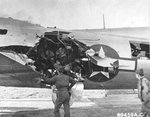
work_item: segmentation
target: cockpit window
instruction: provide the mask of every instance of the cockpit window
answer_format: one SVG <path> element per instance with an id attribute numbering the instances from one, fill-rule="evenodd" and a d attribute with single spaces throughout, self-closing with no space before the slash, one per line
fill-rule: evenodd
<path id="1" fill-rule="evenodd" d="M 0 29 L 0 35 L 6 35 L 8 31 L 7 29 Z"/>
<path id="2" fill-rule="evenodd" d="M 134 42 L 130 42 L 132 56 L 133 58 L 142 59 L 150 59 L 150 47 L 149 43 Z"/>

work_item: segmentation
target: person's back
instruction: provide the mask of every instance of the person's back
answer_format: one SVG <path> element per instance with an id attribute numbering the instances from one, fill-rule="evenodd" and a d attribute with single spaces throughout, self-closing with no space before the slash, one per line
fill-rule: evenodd
<path id="1" fill-rule="evenodd" d="M 60 113 L 59 110 L 63 103 L 64 109 L 64 117 L 70 117 L 70 106 L 69 102 L 70 98 L 69 91 L 74 85 L 77 82 L 74 80 L 70 76 L 63 74 L 63 67 L 59 67 L 58 72 L 59 70 L 59 75 L 57 75 L 51 78 L 52 79 L 43 78 L 45 82 L 46 82 L 52 85 L 55 85 L 57 89 L 56 93 L 57 97 L 55 102 L 55 106 L 54 113 L 55 117 L 60 117 Z"/>
<path id="2" fill-rule="evenodd" d="M 70 77 L 64 74 L 60 74 L 56 76 L 55 75 L 56 80 L 55 85 L 58 90 L 64 89 L 65 91 L 65 89 L 68 90 L 70 79 Z"/>

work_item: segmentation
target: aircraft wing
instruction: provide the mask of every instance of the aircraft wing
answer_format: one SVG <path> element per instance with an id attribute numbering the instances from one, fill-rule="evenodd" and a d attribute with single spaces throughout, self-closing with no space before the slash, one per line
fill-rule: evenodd
<path id="1" fill-rule="evenodd" d="M 91 46 L 99 42 L 100 40 L 100 36 L 92 33 L 90 32 L 75 31 L 74 31 L 72 31 L 68 36 L 72 38 L 72 39 L 76 39 L 81 42 L 87 45 L 87 46 Z"/>
<path id="2" fill-rule="evenodd" d="M 111 37 L 115 37 L 113 38 L 117 37 L 117 38 L 121 37 L 121 39 L 125 39 L 133 41 L 137 41 L 142 43 L 146 42 L 150 42 L 150 27 L 134 27 L 132 28 L 118 28 L 102 29 L 95 29 L 77 30 L 78 31 L 93 33 L 94 34 L 99 35 L 99 37 L 107 36 Z"/>
<path id="3" fill-rule="evenodd" d="M 17 45 L 30 46 L 34 46 L 39 40 L 39 38 L 37 38 L 37 35 L 41 36 L 42 35 L 46 32 L 52 32 L 60 30 L 58 31 L 62 32 L 68 32 L 68 31 L 61 29 L 59 29 L 55 27 L 48 27 L 46 28 L 42 26 L 37 24 L 33 24 L 27 21 L 23 21 L 11 18 L 0 18 L 0 41 L 1 39 L 0 47 L 4 46 Z"/>

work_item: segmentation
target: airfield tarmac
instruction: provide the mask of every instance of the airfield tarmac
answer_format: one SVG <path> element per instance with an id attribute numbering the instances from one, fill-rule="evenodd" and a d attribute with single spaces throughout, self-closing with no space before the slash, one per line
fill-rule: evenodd
<path id="1" fill-rule="evenodd" d="M 122 113 L 124 114 L 128 114 L 127 113 L 131 114 L 136 113 L 137 115 L 140 114 L 141 103 L 139 99 L 138 100 L 137 92 L 132 90 L 112 90 L 106 91 L 102 90 L 86 90 L 83 92 L 83 96 L 82 98 L 75 101 L 71 107 L 71 116 L 74 117 L 122 117 L 118 115 Z M 53 117 L 53 108 L 54 106 L 52 102 L 51 95 L 51 90 L 49 89 L 18 88 L 12 88 L 0 87 L 0 93 L 1 91 L 0 100 L 0 117 Z M 63 109 L 60 110 L 61 114 L 62 116 L 63 114 Z M 107 97 L 105 94 L 107 92 Z"/>

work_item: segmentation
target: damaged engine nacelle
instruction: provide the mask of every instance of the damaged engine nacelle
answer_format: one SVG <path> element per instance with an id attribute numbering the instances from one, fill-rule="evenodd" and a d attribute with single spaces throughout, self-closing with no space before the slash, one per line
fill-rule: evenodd
<path id="1" fill-rule="evenodd" d="M 58 68 L 63 66 L 65 70 L 65 73 L 78 80 L 82 80 L 85 78 L 95 82 L 104 82 L 110 80 L 115 77 L 118 73 L 119 62 L 117 58 L 119 58 L 119 56 L 116 51 L 112 48 L 108 46 L 97 43 L 96 45 L 88 46 L 83 43 L 82 43 L 75 38 L 70 35 L 70 34 L 74 34 L 74 33 L 59 31 L 55 31 L 51 32 L 45 32 L 43 36 L 36 36 L 39 38 L 39 42 L 36 43 L 34 47 L 23 46 L 19 45 L 14 45 L 3 47 L 0 48 L 1 51 L 7 51 L 16 53 L 24 63 L 23 65 L 27 65 L 31 67 L 33 70 L 46 76 L 50 78 L 58 73 Z M 106 57 L 104 50 L 106 51 Z"/>
<path id="2" fill-rule="evenodd" d="M 45 75 L 50 78 L 55 75 L 56 75 L 59 67 L 62 66 L 64 67 L 65 73 L 78 80 L 82 80 L 85 78 L 95 82 L 102 82 L 110 80 L 115 77 L 118 73 L 118 64 L 119 64 L 117 60 L 113 61 L 111 66 L 110 63 L 112 62 L 109 62 L 110 59 L 106 60 L 105 55 L 103 59 L 101 53 L 95 48 L 101 48 L 103 51 L 103 47 L 108 50 L 110 50 L 111 54 L 115 55 L 115 56 L 119 57 L 117 53 L 110 47 L 105 45 L 97 44 L 99 45 L 94 45 L 90 47 L 79 41 L 73 37 L 70 37 L 70 32 L 56 31 L 52 31 L 54 32 L 45 32 L 43 36 L 39 37 L 40 39 L 38 43 L 36 43 L 34 47 L 30 49 L 27 53 L 27 56 L 34 61 L 33 65 L 35 66 L 35 70 Z"/>
<path id="3" fill-rule="evenodd" d="M 28 51 L 27 56 L 33 60 L 35 61 L 34 64 L 35 68 L 36 66 L 35 70 L 44 74 L 49 77 L 51 77 L 56 74 L 57 74 L 57 68 L 59 65 L 63 66 L 67 74 L 68 74 L 75 78 L 82 78 L 78 80 L 80 80 L 85 77 L 87 77 L 91 74 L 90 65 L 89 61 L 86 55 L 86 50 L 90 49 L 84 44 L 80 42 L 75 39 L 68 37 L 69 32 L 62 32 L 54 31 L 52 32 L 46 32 L 45 31 L 44 36 L 39 37 L 40 39 L 38 43 L 36 43 L 36 45 Z M 85 60 L 86 58 L 86 62 Z"/>

